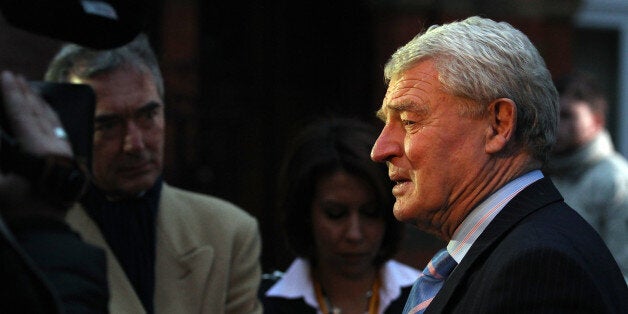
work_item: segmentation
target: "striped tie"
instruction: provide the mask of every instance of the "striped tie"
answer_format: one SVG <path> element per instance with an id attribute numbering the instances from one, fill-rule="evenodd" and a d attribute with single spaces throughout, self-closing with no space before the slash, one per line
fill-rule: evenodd
<path id="1" fill-rule="evenodd" d="M 402 313 L 410 314 L 423 313 L 442 286 L 444 281 L 455 267 L 456 267 L 457 263 L 450 255 L 446 249 L 441 249 L 430 261 L 414 284 Z"/>

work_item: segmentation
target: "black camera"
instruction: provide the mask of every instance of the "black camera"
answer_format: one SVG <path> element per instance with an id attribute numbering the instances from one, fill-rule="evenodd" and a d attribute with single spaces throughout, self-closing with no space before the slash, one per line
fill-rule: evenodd
<path id="1" fill-rule="evenodd" d="M 95 94 L 90 86 L 78 84 L 31 81 L 30 85 L 56 112 L 67 134 L 74 153 L 74 158 L 67 158 L 59 156 L 34 156 L 22 150 L 19 144 L 13 137 L 13 133 L 6 117 L 4 105 L 0 96 L 0 134 L 2 141 L 0 148 L 0 172 L 8 174 L 13 173 L 28 179 L 33 185 L 33 189 L 52 204 L 60 209 L 66 208 L 85 192 L 89 178 L 89 166 L 91 162 L 91 156 L 93 132 L 93 119 L 95 107 Z"/>
<path id="2" fill-rule="evenodd" d="M 148 0 L 68 0 L 46 1 L 0 0 L 0 12 L 9 23 L 15 27 L 29 32 L 64 41 L 71 42 L 94 49 L 111 49 L 127 43 L 137 36 L 146 25 Z M 85 159 L 88 165 L 91 159 L 92 124 L 94 105 L 94 94 L 92 89 L 86 85 L 32 81 L 31 85 L 57 112 L 68 135 L 76 157 Z M 15 146 L 10 128 L 3 116 L 4 106 L 0 107 L 0 119 L 2 142 L 3 160 L 8 150 L 4 148 Z M 11 167 L 3 162 L 1 168 Z"/>
<path id="3" fill-rule="evenodd" d="M 92 88 L 88 85 L 81 84 L 61 83 L 57 83 L 38 81 L 29 81 L 30 85 L 56 112 L 67 134 L 76 158 L 83 161 L 88 165 L 91 161 L 91 157 L 93 126 L 93 121 L 95 106 L 95 95 Z M 0 148 L 0 157 L 2 161 L 0 164 L 0 169 L 4 172 L 11 172 L 13 165 L 10 163 L 15 159 L 8 155 L 19 149 L 19 145 L 13 138 L 13 133 L 10 125 L 6 119 L 4 109 L 3 103 L 0 107 L 0 125 L 2 129 L 2 145 Z"/>
<path id="4" fill-rule="evenodd" d="M 37 157 L 23 152 L 16 141 L 4 114 L 4 105 L 0 94 L 0 135 L 2 142 L 0 149 L 0 172 L 5 173 L 16 173 L 28 178 L 45 197 L 62 207 L 66 205 L 86 187 L 87 177 L 91 162 L 95 96 L 91 87 L 84 85 L 33 81 L 29 83 L 52 107 L 57 113 L 66 132 L 73 149 L 75 158 L 65 160 L 56 156 Z M 10 24 L 20 29 L 36 34 L 74 43 L 95 49 L 108 49 L 120 46 L 134 39 L 145 26 L 148 2 L 144 0 L 68 0 L 46 1 L 0 0 L 0 11 Z"/>

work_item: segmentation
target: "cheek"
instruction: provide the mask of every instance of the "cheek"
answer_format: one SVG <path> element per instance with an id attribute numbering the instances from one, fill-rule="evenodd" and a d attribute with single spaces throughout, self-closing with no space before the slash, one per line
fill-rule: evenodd
<path id="1" fill-rule="evenodd" d="M 164 144 L 164 131 L 163 127 L 159 127 L 161 128 L 155 128 L 144 134 L 145 142 L 148 147 L 152 150 L 159 153 L 163 150 Z"/>
<path id="2" fill-rule="evenodd" d="M 164 148 L 164 141 L 162 140 L 156 140 L 154 141 L 149 142 L 151 143 L 147 143 L 147 147 L 149 151 L 150 150 L 152 154 L 155 159 L 161 160 Z"/>
<path id="3" fill-rule="evenodd" d="M 326 220 L 320 224 L 314 226 L 313 230 L 314 234 L 315 242 L 318 246 L 318 250 L 333 251 L 337 248 L 340 243 L 342 243 L 346 235 L 345 231 L 345 226 L 341 223 L 336 222 L 334 221 Z"/>
<path id="4" fill-rule="evenodd" d="M 461 138 L 452 133 L 456 130 L 445 130 L 440 132 L 437 130 L 430 130 L 421 133 L 407 135 L 404 141 L 404 151 L 408 159 L 415 164 L 428 158 L 434 156 L 440 159 L 447 158 L 453 150 L 455 150 L 459 144 L 454 144 L 461 140 Z"/>
<path id="5" fill-rule="evenodd" d="M 587 133 L 594 128 L 595 122 L 592 116 L 586 116 L 578 120 L 577 130 L 574 132 L 582 133 L 580 134 L 585 134 Z"/>
<path id="6" fill-rule="evenodd" d="M 92 153 L 92 157 L 94 168 L 103 168 L 108 164 L 115 161 L 115 156 L 117 155 L 119 146 L 116 141 L 106 140 L 94 140 L 93 148 Z"/>
<path id="7" fill-rule="evenodd" d="M 317 242 L 318 243 L 326 240 L 326 237 L 330 232 L 328 225 L 323 218 L 315 214 L 313 215 L 312 216 L 312 232 L 316 243 Z"/>
<path id="8" fill-rule="evenodd" d="M 107 156 L 100 152 L 94 152 L 92 159 L 92 167 L 91 171 L 94 179 L 102 184 L 111 180 L 114 176 L 115 171 L 114 167 L 116 163 L 113 159 Z"/>
<path id="9" fill-rule="evenodd" d="M 422 144 L 420 140 L 414 139 L 410 137 L 406 137 L 404 141 L 404 152 L 409 162 L 413 164 L 418 163 L 425 154 L 425 149 Z"/>
<path id="10" fill-rule="evenodd" d="M 333 228 L 323 227 L 319 226 L 319 227 L 313 227 L 314 243 L 319 255 L 326 255 L 325 252 L 331 251 L 340 240 L 336 236 L 333 231 Z"/>
<path id="11" fill-rule="evenodd" d="M 423 135 L 419 138 L 411 138 L 406 140 L 404 145 L 405 151 L 405 155 L 409 164 L 407 166 L 412 173 L 410 175 L 414 177 L 410 179 L 416 180 L 420 179 L 419 174 L 425 178 L 435 171 L 442 171 L 443 165 L 448 164 L 448 161 L 451 156 L 451 151 L 449 151 L 448 143 L 434 135 L 431 136 Z M 429 140 L 424 140 L 429 138 Z"/>
<path id="12" fill-rule="evenodd" d="M 367 226 L 368 233 L 370 237 L 371 238 L 379 245 L 381 242 L 383 238 L 385 229 L 385 222 L 383 221 L 376 221 L 369 223 Z"/>

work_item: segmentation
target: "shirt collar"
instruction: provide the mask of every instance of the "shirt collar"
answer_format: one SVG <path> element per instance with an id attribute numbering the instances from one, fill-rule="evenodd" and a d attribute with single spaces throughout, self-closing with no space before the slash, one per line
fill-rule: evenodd
<path id="1" fill-rule="evenodd" d="M 310 265 L 308 261 L 301 258 L 296 258 L 279 281 L 267 291 L 266 296 L 281 297 L 290 299 L 303 298 L 307 304 L 315 308 L 318 308 L 316 299 L 310 276 Z"/>
<path id="2" fill-rule="evenodd" d="M 297 258 L 283 275 L 281 279 L 266 292 L 266 296 L 273 297 L 278 297 L 290 299 L 296 299 L 301 298 L 312 308 L 318 309 L 318 306 L 310 275 L 310 263 L 306 260 L 301 258 Z M 382 277 L 382 286 L 380 289 L 380 312 L 401 295 L 401 288 L 411 286 L 419 275 L 419 271 L 411 267 L 389 259 L 382 267 L 381 273 Z"/>
<path id="3" fill-rule="evenodd" d="M 529 185 L 538 180 L 544 177 L 540 170 L 533 170 L 511 181 L 495 192 L 471 211 L 456 230 L 452 238 L 447 245 L 447 250 L 456 262 L 460 263 L 475 241 L 488 225 L 510 200 Z"/>

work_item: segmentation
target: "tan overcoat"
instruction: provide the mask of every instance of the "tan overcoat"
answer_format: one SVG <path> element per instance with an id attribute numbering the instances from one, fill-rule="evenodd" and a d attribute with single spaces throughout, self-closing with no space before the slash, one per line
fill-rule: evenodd
<path id="1" fill-rule="evenodd" d="M 154 308 L 156 313 L 262 313 L 262 309 L 257 297 L 257 291 L 260 280 L 261 269 L 259 261 L 261 245 L 257 221 L 249 214 L 232 204 L 218 198 L 186 191 L 163 184 L 157 217 L 156 240 L 156 251 Z M 86 242 L 102 247 L 106 250 L 108 262 L 107 266 L 110 294 L 109 309 L 111 313 L 145 313 L 143 307 L 131 284 L 107 243 L 94 220 L 89 217 L 81 205 L 76 204 L 68 213 L 66 220 L 83 238 Z"/>

